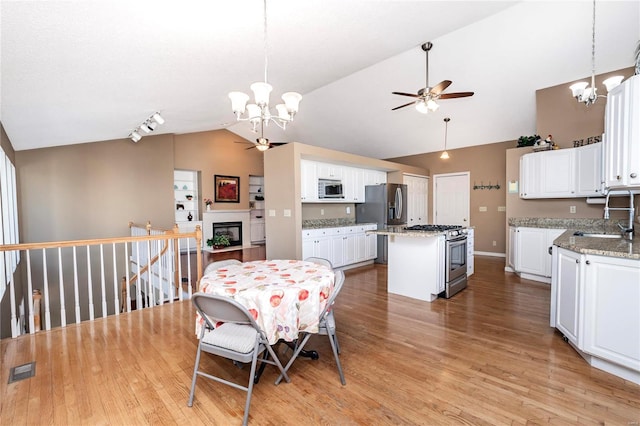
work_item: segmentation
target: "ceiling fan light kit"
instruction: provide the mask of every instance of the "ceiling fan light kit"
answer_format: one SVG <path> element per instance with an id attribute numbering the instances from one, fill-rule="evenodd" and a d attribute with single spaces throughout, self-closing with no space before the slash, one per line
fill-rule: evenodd
<path id="1" fill-rule="evenodd" d="M 251 123 L 253 132 L 257 132 L 259 127 L 268 126 L 271 121 L 285 131 L 287 123 L 293 120 L 299 109 L 299 104 L 302 99 L 301 94 L 294 92 L 286 92 L 281 97 L 284 103 L 275 106 L 277 114 L 272 114 L 269 107 L 269 100 L 273 87 L 267 83 L 268 68 L 267 47 L 267 11 L 266 0 L 264 2 L 264 82 L 259 82 L 253 83 L 250 87 L 254 95 L 254 104 L 248 104 L 250 97 L 245 93 L 236 91 L 228 93 L 232 106 L 232 110 L 236 117 L 236 121 L 248 121 Z"/>
<path id="2" fill-rule="evenodd" d="M 570 86 L 570 90 L 572 91 L 572 95 L 578 102 L 583 103 L 588 106 L 596 102 L 598 97 L 607 97 L 603 95 L 597 96 L 597 89 L 595 86 L 595 29 L 596 7 L 596 2 L 593 0 L 592 34 L 592 65 L 591 86 L 586 82 L 578 82 Z M 607 91 L 608 92 L 619 85 L 623 81 L 623 76 L 614 76 L 603 81 Z"/>
<path id="3" fill-rule="evenodd" d="M 429 85 L 429 52 L 434 44 L 430 42 L 426 42 L 420 46 L 425 53 L 426 59 L 426 74 L 425 87 L 421 89 L 415 94 L 400 92 L 392 92 L 392 94 L 417 98 L 416 100 L 400 106 L 391 109 L 392 111 L 400 109 L 413 104 L 415 105 L 416 110 L 424 114 L 431 112 L 435 112 L 439 107 L 438 100 L 466 97 L 473 96 L 474 92 L 461 92 L 445 94 L 441 93 L 449 87 L 453 82 L 449 80 L 444 80 L 431 88 Z"/>

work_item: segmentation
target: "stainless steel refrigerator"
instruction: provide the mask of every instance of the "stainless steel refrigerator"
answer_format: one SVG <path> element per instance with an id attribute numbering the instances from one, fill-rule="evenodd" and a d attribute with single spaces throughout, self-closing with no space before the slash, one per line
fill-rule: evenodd
<path id="1" fill-rule="evenodd" d="M 356 223 L 377 223 L 379 231 L 389 226 L 399 226 L 406 225 L 407 219 L 406 207 L 407 205 L 407 186 L 403 184 L 390 184 L 370 185 L 365 186 L 365 202 L 360 204 L 356 204 Z M 388 240 L 387 236 L 377 235 L 377 254 L 376 263 L 387 264 L 387 244 Z"/>

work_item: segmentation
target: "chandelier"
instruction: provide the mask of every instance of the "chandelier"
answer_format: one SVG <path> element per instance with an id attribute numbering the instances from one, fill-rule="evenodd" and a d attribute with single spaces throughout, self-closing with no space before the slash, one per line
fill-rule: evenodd
<path id="1" fill-rule="evenodd" d="M 445 119 L 444 117 L 445 127 L 445 135 L 444 142 L 445 140 L 444 150 L 440 157 L 442 159 L 448 159 L 450 158 L 448 153 L 447 150 L 447 135 L 448 123 L 450 120 L 449 116 L 448 118 L 447 116 Z"/>
<path id="2" fill-rule="evenodd" d="M 588 82 L 579 82 L 569 86 L 572 92 L 572 96 L 579 102 L 581 102 L 588 106 L 596 102 L 598 97 L 597 93 L 597 89 L 595 86 L 595 19 L 596 15 L 595 0 L 593 0 L 592 34 L 592 67 L 591 84 L 590 88 Z M 607 92 L 610 91 L 621 83 L 623 76 L 613 76 L 603 81 L 603 83 L 606 87 Z M 599 97 L 606 97 L 602 95 Z"/>
<path id="3" fill-rule="evenodd" d="M 248 121 L 251 123 L 253 132 L 257 132 L 259 127 L 263 125 L 267 126 L 271 121 L 284 130 L 289 122 L 293 121 L 295 114 L 298 112 L 299 104 L 302 98 L 301 94 L 294 92 L 287 92 L 282 95 L 283 104 L 279 104 L 275 106 L 275 114 L 269 109 L 269 97 L 273 87 L 267 81 L 268 60 L 267 57 L 267 9 L 266 0 L 264 1 L 264 82 L 259 82 L 253 83 L 250 87 L 254 95 L 254 103 L 247 104 L 250 98 L 246 93 L 234 91 L 228 95 L 231 100 L 233 113 L 235 114 L 237 121 Z"/>

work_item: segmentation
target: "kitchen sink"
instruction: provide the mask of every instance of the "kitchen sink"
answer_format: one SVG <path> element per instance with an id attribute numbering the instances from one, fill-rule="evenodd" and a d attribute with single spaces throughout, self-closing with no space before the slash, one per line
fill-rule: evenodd
<path id="1" fill-rule="evenodd" d="M 617 234 L 610 234 L 590 233 L 586 233 L 578 231 L 573 234 L 575 236 L 587 237 L 600 238 L 617 239 L 621 239 L 623 235 Z"/>

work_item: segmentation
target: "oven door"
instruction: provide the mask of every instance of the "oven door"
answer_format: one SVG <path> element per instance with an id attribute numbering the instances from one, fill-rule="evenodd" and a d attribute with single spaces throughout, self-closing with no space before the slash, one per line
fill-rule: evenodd
<path id="1" fill-rule="evenodd" d="M 446 241 L 446 276 L 445 281 L 449 283 L 461 276 L 466 275 L 467 271 L 467 240 L 466 236 L 462 236 Z"/>

